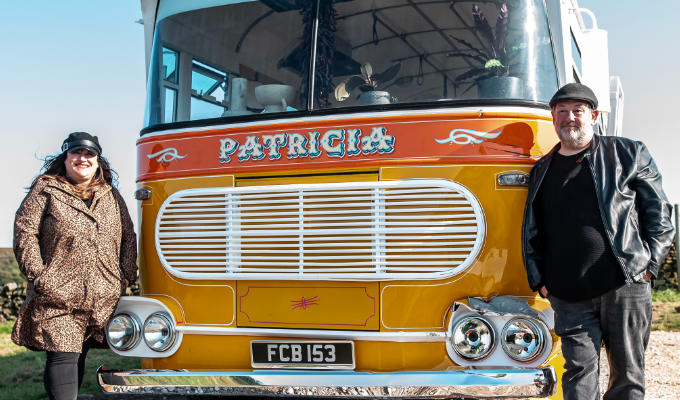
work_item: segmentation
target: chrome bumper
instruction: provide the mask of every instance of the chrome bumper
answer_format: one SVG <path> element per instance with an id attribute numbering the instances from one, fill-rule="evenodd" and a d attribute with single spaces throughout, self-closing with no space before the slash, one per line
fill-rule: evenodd
<path id="1" fill-rule="evenodd" d="M 469 369 L 450 371 L 429 371 L 378 373 L 347 371 L 256 370 L 249 372 L 233 372 L 166 370 L 105 370 L 101 366 L 97 372 L 99 386 L 106 392 L 183 394 L 188 395 L 267 396 L 341 397 L 348 398 L 446 398 L 450 397 L 503 398 L 547 397 L 555 393 L 557 381 L 553 367 L 534 369 Z"/>

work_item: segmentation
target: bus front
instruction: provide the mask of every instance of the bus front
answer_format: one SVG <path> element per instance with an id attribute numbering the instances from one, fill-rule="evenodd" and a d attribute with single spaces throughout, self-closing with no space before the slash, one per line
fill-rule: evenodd
<path id="1" fill-rule="evenodd" d="M 380 0 L 337 0 L 185 1 L 142 1 L 150 34 L 146 124 L 137 143 L 141 297 L 123 297 L 107 330 L 109 343 L 117 354 L 142 358 L 142 370 L 99 370 L 100 384 L 105 391 L 184 393 L 195 394 L 375 397 L 561 397 L 557 378 L 563 365 L 549 303 L 529 290 L 522 262 L 520 235 L 528 174 L 535 160 L 556 142 L 547 101 L 558 86 L 557 57 L 544 0 L 472 1 Z"/>

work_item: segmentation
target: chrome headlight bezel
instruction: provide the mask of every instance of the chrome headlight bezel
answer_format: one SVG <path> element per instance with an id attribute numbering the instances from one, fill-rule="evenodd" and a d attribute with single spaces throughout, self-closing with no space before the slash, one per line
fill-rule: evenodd
<path id="1" fill-rule="evenodd" d="M 108 323 L 106 329 L 106 338 L 108 345 L 119 351 L 126 351 L 132 349 L 139 343 L 141 334 L 141 325 L 138 320 L 133 314 L 125 313 L 119 313 L 114 315 Z M 130 335 L 132 336 L 123 345 L 117 344 L 112 340 L 111 335 L 112 329 L 116 329 L 115 324 L 120 322 L 123 322 L 126 327 L 131 329 Z"/>
<path id="2" fill-rule="evenodd" d="M 543 350 L 546 342 L 545 337 L 545 332 L 540 323 L 529 318 L 523 317 L 515 317 L 506 322 L 502 330 L 500 339 L 502 347 L 506 354 L 514 360 L 521 362 L 530 362 L 543 353 Z M 508 335 L 517 338 L 518 333 L 522 335 L 523 343 L 508 343 Z"/>
<path id="3" fill-rule="evenodd" d="M 485 319 L 479 316 L 469 316 L 460 319 L 452 326 L 450 339 L 452 347 L 459 356 L 467 360 L 480 360 L 488 356 L 494 350 L 496 335 L 492 324 Z M 472 348 L 479 346 L 483 346 L 477 353 L 464 350 L 463 345 Z M 469 331 L 472 329 L 476 330 L 473 332 Z M 480 334 L 479 330 L 483 331 Z"/>
<path id="4" fill-rule="evenodd" d="M 146 345 L 152 350 L 158 352 L 163 352 L 169 349 L 174 344 L 176 337 L 176 330 L 172 319 L 164 312 L 154 312 L 145 319 L 142 331 L 142 336 Z M 149 338 L 151 334 L 160 335 L 162 339 Z M 166 334 L 163 329 L 168 329 Z M 157 330 L 160 325 L 160 332 Z M 157 324 L 156 326 L 152 326 L 151 324 Z"/>

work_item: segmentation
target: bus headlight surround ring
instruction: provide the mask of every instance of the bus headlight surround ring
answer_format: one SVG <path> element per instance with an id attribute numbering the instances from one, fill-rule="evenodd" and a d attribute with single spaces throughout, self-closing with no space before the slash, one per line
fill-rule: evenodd
<path id="1" fill-rule="evenodd" d="M 106 339 L 110 346 L 117 350 L 122 351 L 129 350 L 136 346 L 139 342 L 141 331 L 140 323 L 135 316 L 127 313 L 119 313 L 112 318 L 107 325 L 106 330 Z"/>
<path id="2" fill-rule="evenodd" d="M 479 360 L 489 355 L 493 350 L 495 343 L 495 333 L 491 324 L 483 318 L 475 316 L 470 316 L 460 319 L 453 327 L 451 333 L 451 344 L 456 353 L 462 357 L 469 360 Z"/>
<path id="3" fill-rule="evenodd" d="M 540 325 L 528 318 L 522 317 L 515 317 L 508 321 L 502 329 L 500 341 L 503 349 L 508 356 L 516 361 L 525 362 L 531 361 L 541 354 L 545 345 L 545 337 L 544 332 Z"/>
<path id="4" fill-rule="evenodd" d="M 143 337 L 146 344 L 150 349 L 159 352 L 167 351 L 174 343 L 176 338 L 176 331 L 171 318 L 164 312 L 156 312 L 148 316 L 144 323 L 143 330 Z"/>

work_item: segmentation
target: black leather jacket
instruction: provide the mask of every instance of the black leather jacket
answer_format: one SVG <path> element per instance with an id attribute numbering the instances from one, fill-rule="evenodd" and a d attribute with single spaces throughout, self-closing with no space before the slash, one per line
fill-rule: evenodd
<path id="1" fill-rule="evenodd" d="M 594 135 L 592 142 L 582 158 L 587 161 L 592 173 L 601 216 L 613 252 L 620 264 L 628 284 L 642 279 L 648 268 L 655 278 L 662 263 L 674 239 L 674 229 L 671 219 L 672 207 L 666 197 L 661 185 L 661 176 L 645 144 L 625 138 Z M 523 257 L 529 283 L 532 290 L 537 291 L 543 286 L 542 261 L 538 241 L 539 234 L 535 218 L 533 203 L 554 154 L 560 147 L 559 142 L 548 154 L 538 160 L 531 172 L 529 180 L 529 191 L 525 209 L 522 233 L 522 243 Z"/>

